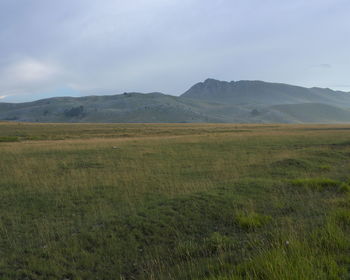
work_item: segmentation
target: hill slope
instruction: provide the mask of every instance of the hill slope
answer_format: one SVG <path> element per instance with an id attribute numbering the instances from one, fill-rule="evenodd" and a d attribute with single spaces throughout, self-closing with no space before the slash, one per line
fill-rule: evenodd
<path id="1" fill-rule="evenodd" d="M 120 95 L 102 96 L 92 96 L 77 98 L 65 97 L 45 99 L 33 102 L 13 104 L 5 103 L 0 104 L 0 119 L 5 120 L 31 121 L 38 122 L 222 122 L 225 120 L 209 116 L 203 113 L 201 109 L 207 102 L 193 102 L 177 97 L 156 93 L 143 94 L 139 93 L 125 93 Z"/>
<path id="2" fill-rule="evenodd" d="M 307 88 L 278 83 L 269 83 L 261 81 L 248 81 L 228 82 L 211 79 L 208 79 L 203 82 L 196 84 L 183 94 L 182 97 L 204 100 L 218 102 L 227 104 L 244 105 L 250 104 L 259 105 L 297 104 L 300 103 L 323 103 L 331 105 L 350 107 L 350 94 L 345 92 L 335 91 L 329 89 L 313 88 Z"/>
<path id="3" fill-rule="evenodd" d="M 179 97 L 156 93 L 143 94 L 139 93 L 126 93 L 118 95 L 98 96 L 90 96 L 77 98 L 69 97 L 50 98 L 26 103 L 0 103 L 0 120 L 6 120 L 40 122 L 142 122 L 146 123 L 203 122 L 261 123 L 299 123 L 310 122 L 327 123 L 350 122 L 350 93 L 335 91 L 329 89 L 313 88 L 306 88 L 284 84 L 268 83 L 260 81 L 249 81 L 227 82 L 210 79 L 195 85 Z"/>

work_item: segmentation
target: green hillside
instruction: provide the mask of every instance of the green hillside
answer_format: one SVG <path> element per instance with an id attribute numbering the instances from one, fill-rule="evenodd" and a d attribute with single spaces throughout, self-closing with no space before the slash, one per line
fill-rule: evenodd
<path id="1" fill-rule="evenodd" d="M 347 123 L 350 121 L 350 110 L 345 109 L 324 104 L 305 103 L 307 104 L 291 104 L 277 105 L 270 108 L 281 112 L 287 115 L 292 118 L 301 122 L 314 123 L 338 123 L 342 122 Z"/>
<path id="2" fill-rule="evenodd" d="M 199 122 L 210 123 L 304 123 L 312 122 L 319 123 L 338 123 L 349 122 L 350 94 L 343 92 L 337 92 L 327 89 L 312 88 L 310 89 L 288 85 L 253 81 L 225 82 L 209 79 L 204 82 L 196 84 L 180 97 L 156 93 L 143 94 L 139 93 L 126 93 L 117 95 L 89 96 L 76 98 L 68 97 L 51 98 L 25 103 L 0 103 L 0 120 L 35 122 L 81 122 L 120 123 L 195 123 Z"/>
<path id="3" fill-rule="evenodd" d="M 208 79 L 203 82 L 197 83 L 182 95 L 184 97 L 228 104 L 243 105 L 263 105 L 267 106 L 271 105 L 288 104 L 313 103 L 321 103 L 338 106 L 346 107 L 350 107 L 350 93 L 335 91 L 329 89 L 313 88 L 308 88 L 278 83 L 271 83 L 260 81 L 246 81 L 228 82 L 212 79 Z"/>

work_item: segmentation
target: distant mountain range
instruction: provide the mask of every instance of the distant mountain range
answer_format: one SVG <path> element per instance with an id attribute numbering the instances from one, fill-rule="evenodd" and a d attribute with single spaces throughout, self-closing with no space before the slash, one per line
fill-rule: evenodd
<path id="1" fill-rule="evenodd" d="M 246 81 L 228 82 L 209 79 L 196 84 L 179 97 L 158 93 L 143 94 L 139 93 L 127 93 L 116 95 L 74 97 L 63 97 L 44 99 L 32 102 L 20 103 L 0 103 L 0 120 L 40 122 L 136 122 L 153 123 L 206 122 L 262 123 L 343 123 L 350 122 L 350 93 L 320 88 L 307 88 L 278 83 L 271 83 L 259 81 Z"/>

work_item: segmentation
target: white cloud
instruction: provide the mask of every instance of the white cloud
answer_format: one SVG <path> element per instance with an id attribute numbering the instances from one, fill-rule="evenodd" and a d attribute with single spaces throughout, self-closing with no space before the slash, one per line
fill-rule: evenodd
<path id="1" fill-rule="evenodd" d="M 18 59 L 7 65 L 0 72 L 0 94 L 3 100 L 7 96 L 19 94 L 24 94 L 32 92 L 41 91 L 46 89 L 54 88 L 60 85 L 62 81 L 62 70 L 54 62 L 50 61 L 41 60 L 33 58 L 21 58 L 23 59 Z"/>
<path id="2" fill-rule="evenodd" d="M 3 99 L 7 97 L 7 95 L 2 95 L 1 97 L 0 95 L 0 99 Z"/>
<path id="3" fill-rule="evenodd" d="M 39 82 L 46 81 L 52 78 L 57 73 L 57 69 L 52 65 L 48 63 L 29 58 L 18 62 L 10 66 L 7 70 L 9 76 L 10 74 L 11 79 L 15 80 L 20 83 L 24 82 L 27 83 L 34 83 Z"/>

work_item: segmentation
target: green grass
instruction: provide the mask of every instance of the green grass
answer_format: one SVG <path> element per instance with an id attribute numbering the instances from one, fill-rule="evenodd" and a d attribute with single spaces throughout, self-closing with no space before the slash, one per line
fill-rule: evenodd
<path id="1" fill-rule="evenodd" d="M 315 191 L 328 191 L 339 192 L 343 192 L 345 193 L 350 191 L 350 187 L 348 183 L 342 182 L 339 181 L 326 178 L 308 178 L 306 179 L 298 179 L 292 180 L 292 185 L 296 187 L 300 187 L 305 189 L 309 189 Z"/>
<path id="2" fill-rule="evenodd" d="M 266 224 L 271 220 L 270 216 L 263 215 L 253 212 L 249 213 L 240 213 L 236 214 L 236 221 L 237 225 L 241 227 L 246 229 L 251 230 L 261 227 Z"/>
<path id="3" fill-rule="evenodd" d="M 16 141 L 0 141 L 0 279 L 237 279 L 350 279 L 350 198 L 349 194 L 350 146 L 350 126 L 218 125 L 161 124 L 157 125 L 131 124 L 98 125 L 94 124 L 44 124 L 0 123 L 0 138 L 5 139 L 16 137 Z"/>
<path id="4" fill-rule="evenodd" d="M 4 137 L 0 137 L 0 142 L 18 142 L 19 140 L 19 138 L 15 136 L 2 136 Z"/>

